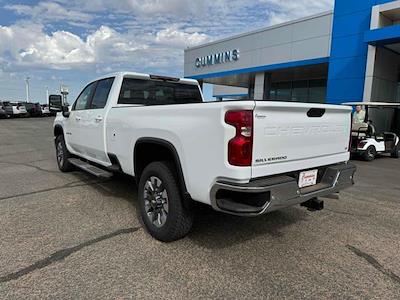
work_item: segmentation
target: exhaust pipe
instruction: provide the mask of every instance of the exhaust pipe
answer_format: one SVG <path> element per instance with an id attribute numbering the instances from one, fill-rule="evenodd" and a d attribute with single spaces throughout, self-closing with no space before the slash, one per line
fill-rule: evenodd
<path id="1" fill-rule="evenodd" d="M 324 201 L 320 200 L 317 198 L 313 198 L 309 200 L 300 204 L 302 207 L 306 207 L 308 210 L 309 211 L 319 211 L 324 209 Z"/>

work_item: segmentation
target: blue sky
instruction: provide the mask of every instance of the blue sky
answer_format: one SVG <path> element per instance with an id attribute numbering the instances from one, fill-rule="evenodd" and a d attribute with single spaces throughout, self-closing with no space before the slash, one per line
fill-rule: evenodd
<path id="1" fill-rule="evenodd" d="M 45 102 L 46 85 L 52 93 L 58 92 L 61 82 L 70 88 L 69 102 L 72 102 L 84 84 L 91 79 L 110 72 L 125 70 L 174 76 L 183 76 L 183 52 L 185 48 L 254 29 L 306 16 L 331 9 L 333 5 L 333 0 L 255 0 L 251 1 L 241 0 L 119 0 L 93 0 L 89 1 L 67 0 L 45 1 L 8 1 L 0 0 L 0 100 L 25 100 L 25 77 L 30 76 L 31 96 L 33 101 Z M 209 91 L 205 95 L 211 97 Z"/>

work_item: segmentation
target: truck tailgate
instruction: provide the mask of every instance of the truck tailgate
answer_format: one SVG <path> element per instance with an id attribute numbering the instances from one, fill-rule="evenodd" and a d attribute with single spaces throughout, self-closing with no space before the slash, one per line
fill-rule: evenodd
<path id="1" fill-rule="evenodd" d="M 257 101 L 254 111 L 254 131 L 252 177 L 254 178 L 306 169 L 343 162 L 349 160 L 349 143 L 351 127 L 351 108 L 344 106 L 304 103 Z"/>

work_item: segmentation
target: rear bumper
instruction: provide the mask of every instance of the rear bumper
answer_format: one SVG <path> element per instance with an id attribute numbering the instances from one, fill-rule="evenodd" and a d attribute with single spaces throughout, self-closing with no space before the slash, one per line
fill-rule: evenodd
<path id="1" fill-rule="evenodd" d="M 240 184 L 224 181 L 219 181 L 214 184 L 211 190 L 211 205 L 215 210 L 242 216 L 258 216 L 276 210 L 305 202 L 315 197 L 326 196 L 354 185 L 354 175 L 356 168 L 353 164 L 347 163 L 343 163 L 326 167 L 318 184 L 314 186 L 299 189 L 296 177 L 286 175 L 279 175 L 253 181 L 246 184 Z M 245 203 L 241 200 L 246 199 Z"/>

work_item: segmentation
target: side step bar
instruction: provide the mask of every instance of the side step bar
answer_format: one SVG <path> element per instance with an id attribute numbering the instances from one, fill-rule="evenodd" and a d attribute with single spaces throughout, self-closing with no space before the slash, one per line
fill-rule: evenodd
<path id="1" fill-rule="evenodd" d="M 69 158 L 68 161 L 75 166 L 97 177 L 105 178 L 109 178 L 113 176 L 113 173 L 102 169 L 76 158 Z"/>

